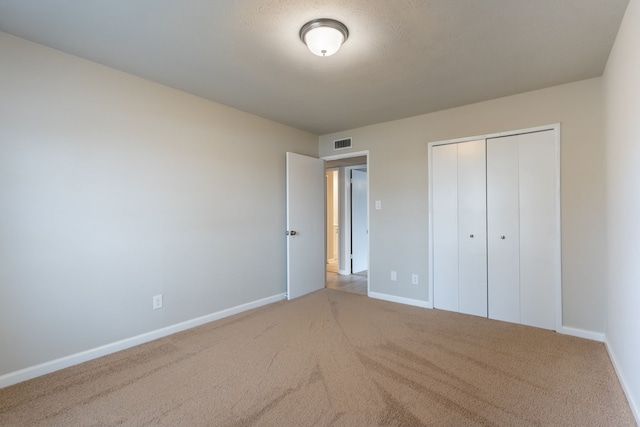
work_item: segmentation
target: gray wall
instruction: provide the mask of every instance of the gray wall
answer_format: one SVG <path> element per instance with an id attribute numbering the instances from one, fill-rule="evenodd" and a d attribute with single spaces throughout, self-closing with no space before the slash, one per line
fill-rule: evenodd
<path id="1" fill-rule="evenodd" d="M 0 32 L 0 232 L 0 375 L 253 301 L 285 292 L 285 151 L 317 156 L 317 137 L 41 46 Z M 152 311 L 152 295 L 164 294 L 164 309 Z"/>
<path id="2" fill-rule="evenodd" d="M 632 0 L 629 5 L 605 71 L 606 129 L 608 236 L 608 255 L 606 339 L 612 359 L 625 386 L 636 420 L 640 423 L 640 230 L 640 10 L 640 1 Z"/>
<path id="3" fill-rule="evenodd" d="M 602 78 L 598 78 L 424 115 L 326 135 L 320 136 L 320 156 L 334 155 L 332 140 L 345 137 L 353 137 L 353 151 L 369 150 L 370 208 L 370 285 L 373 292 L 422 301 L 428 301 L 428 209 L 427 150 L 428 142 L 501 132 L 561 122 L 561 172 L 563 316 L 565 326 L 602 334 L 605 328 L 603 304 L 605 292 L 605 211 L 603 115 Z M 411 285 L 411 273 L 419 273 L 419 285 Z M 390 270 L 398 271 L 398 282 L 390 281 Z M 374 210 L 374 200 L 382 200 L 382 210 Z"/>

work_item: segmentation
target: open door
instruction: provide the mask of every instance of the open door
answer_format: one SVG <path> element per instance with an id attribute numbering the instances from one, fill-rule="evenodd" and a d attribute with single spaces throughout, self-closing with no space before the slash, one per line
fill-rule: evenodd
<path id="1" fill-rule="evenodd" d="M 351 272 L 354 274 L 368 270 L 368 211 L 367 188 L 367 174 L 366 170 L 354 169 L 351 172 L 351 243 L 352 259 Z"/>
<path id="2" fill-rule="evenodd" d="M 323 288 L 325 284 L 325 179 L 324 161 L 319 159 L 292 153 L 286 153 L 286 183 L 287 241 L 287 296 L 289 300 Z"/>

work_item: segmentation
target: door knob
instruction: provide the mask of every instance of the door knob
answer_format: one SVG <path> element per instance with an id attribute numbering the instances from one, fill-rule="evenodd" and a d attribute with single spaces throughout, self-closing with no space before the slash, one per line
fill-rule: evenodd
<path id="1" fill-rule="evenodd" d="M 474 234 L 470 234 L 469 238 L 470 236 L 470 238 L 474 238 Z"/>
<path id="2" fill-rule="evenodd" d="M 503 234 L 500 238 L 503 240 L 506 238 Z"/>
<path id="3" fill-rule="evenodd" d="M 298 233 L 296 231 L 292 230 L 291 232 L 290 230 L 290 235 L 295 235 Z"/>

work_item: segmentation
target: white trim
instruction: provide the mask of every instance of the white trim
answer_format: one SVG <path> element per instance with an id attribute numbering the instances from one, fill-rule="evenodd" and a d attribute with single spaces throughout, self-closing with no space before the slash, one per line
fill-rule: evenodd
<path id="1" fill-rule="evenodd" d="M 605 342 L 605 335 L 602 333 L 576 328 L 566 326 L 562 326 L 557 329 L 557 332 L 563 334 L 591 340 L 601 342 Z"/>
<path id="2" fill-rule="evenodd" d="M 556 244 L 556 250 L 558 254 L 558 264 L 557 275 L 555 279 L 556 285 L 555 301 L 556 305 L 555 309 L 556 331 L 563 329 L 562 280 L 562 206 L 561 188 L 562 186 L 561 159 L 561 124 L 558 123 L 552 126 L 555 137 L 556 162 L 555 169 L 557 174 L 556 179 L 556 192 L 555 196 L 556 200 L 556 229 L 558 238 Z M 601 338 L 604 339 L 604 334 Z"/>
<path id="3" fill-rule="evenodd" d="M 479 135 L 459 138 L 429 142 L 429 148 L 434 145 L 441 145 L 459 143 L 481 139 L 485 139 L 516 135 L 549 130 L 560 130 L 560 123 L 552 124 L 528 128 L 512 130 L 488 134 Z"/>
<path id="4" fill-rule="evenodd" d="M 319 158 L 326 161 L 345 159 L 348 158 L 364 156 L 367 156 L 367 167 L 369 166 L 368 163 L 369 150 L 363 150 L 365 151 L 352 152 L 337 154 L 327 156 L 323 156 Z"/>
<path id="5" fill-rule="evenodd" d="M 433 211 L 432 213 L 433 202 L 432 198 L 433 190 L 432 184 L 433 180 L 432 173 L 433 169 L 432 160 L 432 151 L 434 146 L 472 141 L 481 139 L 485 139 L 530 133 L 550 130 L 554 131 L 556 152 L 556 167 L 557 179 L 556 196 L 558 212 L 557 213 L 557 227 L 559 239 L 557 243 L 558 247 L 558 253 L 560 257 L 560 266 L 556 280 L 555 299 L 555 328 L 559 333 L 563 329 L 562 300 L 562 284 L 561 280 L 562 264 L 561 237 L 562 233 L 561 224 L 562 219 L 561 204 L 561 161 L 560 157 L 561 149 L 560 145 L 561 141 L 561 123 L 556 123 L 547 125 L 482 135 L 478 135 L 453 139 L 430 142 L 428 144 L 428 201 L 429 205 L 428 212 L 428 228 L 429 236 L 428 240 L 429 254 L 429 276 L 428 291 L 429 295 L 428 308 L 434 308 L 434 279 L 433 274 L 434 270 L 433 259 L 434 250 L 433 245 Z M 586 331 L 582 331 L 590 337 L 598 336 Z M 570 328 L 565 329 L 572 331 L 579 331 L 581 330 Z M 575 334 L 567 332 L 570 336 Z M 588 338 L 593 339 L 599 340 L 596 338 Z"/>
<path id="6" fill-rule="evenodd" d="M 217 320 L 252 309 L 280 301 L 285 299 L 285 294 L 283 293 L 233 307 L 146 333 L 67 356 L 6 374 L 0 376 L 0 388 L 6 387 L 94 359 L 158 339 Z"/>
<path id="7" fill-rule="evenodd" d="M 429 253 L 428 262 L 429 271 L 428 280 L 428 303 L 427 308 L 434 309 L 434 246 L 433 237 L 434 233 L 433 218 L 433 172 L 432 153 L 433 147 L 438 144 L 434 142 L 428 144 L 428 165 L 427 163 L 428 171 L 428 240 L 428 249 Z"/>
<path id="8" fill-rule="evenodd" d="M 608 342 L 605 335 L 604 343 L 610 359 L 626 397 L 629 405 L 634 416 L 637 424 L 640 425 L 640 408 L 637 402 L 634 401 L 633 395 L 623 374 L 623 371 L 620 367 L 614 352 Z"/>
<path id="9" fill-rule="evenodd" d="M 424 308 L 428 308 L 429 302 L 415 299 L 412 299 L 403 297 L 375 292 L 369 292 L 367 296 L 377 299 L 398 303 L 408 305 L 420 307 Z"/>

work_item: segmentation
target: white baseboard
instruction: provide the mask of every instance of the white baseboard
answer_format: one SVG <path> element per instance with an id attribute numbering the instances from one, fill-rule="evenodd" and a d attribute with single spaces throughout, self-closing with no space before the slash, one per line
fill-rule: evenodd
<path id="1" fill-rule="evenodd" d="M 621 369 L 620 368 L 616 356 L 605 337 L 604 343 L 613 366 L 626 397 L 637 424 L 640 426 L 640 408 L 636 402 L 635 402 Z"/>
<path id="2" fill-rule="evenodd" d="M 338 269 L 338 274 L 343 275 L 351 275 L 351 274 L 350 270 L 344 270 L 340 269 L 339 271 Z"/>
<path id="3" fill-rule="evenodd" d="M 0 388 L 2 388 L 75 365 L 129 348 L 167 336 L 182 331 L 249 310 L 286 299 L 283 293 L 233 307 L 146 333 L 67 356 L 0 376 Z"/>
<path id="4" fill-rule="evenodd" d="M 592 340 L 601 342 L 605 342 L 605 337 L 603 333 L 595 332 L 571 327 L 563 326 L 558 330 L 556 332 L 564 334 L 578 337 Z"/>
<path id="5" fill-rule="evenodd" d="M 428 308 L 428 302 L 420 300 L 413 299 L 395 296 L 393 295 L 385 294 L 374 292 L 369 292 L 367 296 L 374 298 L 398 303 L 426 308 Z"/>

